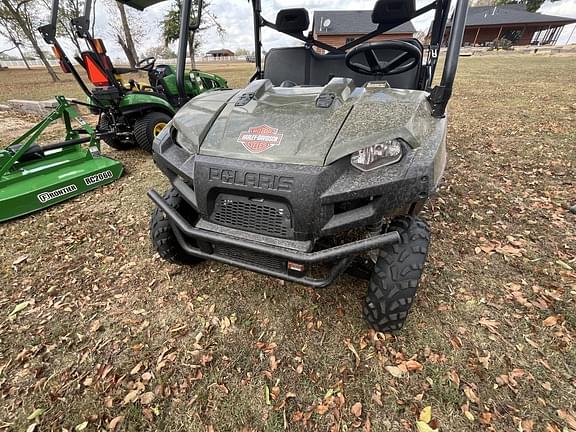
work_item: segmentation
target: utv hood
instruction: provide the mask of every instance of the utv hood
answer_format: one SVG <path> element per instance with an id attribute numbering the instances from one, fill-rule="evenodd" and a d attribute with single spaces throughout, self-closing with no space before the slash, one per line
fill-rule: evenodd
<path id="1" fill-rule="evenodd" d="M 425 92 L 390 89 L 386 82 L 368 84 L 361 88 L 355 88 L 352 80 L 347 78 L 333 78 L 325 87 L 274 87 L 269 80 L 256 80 L 244 89 L 236 92 L 228 91 L 208 92 L 197 97 L 180 109 L 174 118 L 173 124 L 177 132 L 177 142 L 192 153 L 237 159 L 318 166 L 323 166 L 365 147 L 389 139 L 401 137 L 414 148 L 420 140 L 415 136 L 427 132 L 422 129 L 420 111 L 425 101 Z M 432 120 L 428 109 L 424 115 Z M 413 125 L 420 125 L 415 131 Z M 415 115 L 420 121 L 415 122 Z"/>

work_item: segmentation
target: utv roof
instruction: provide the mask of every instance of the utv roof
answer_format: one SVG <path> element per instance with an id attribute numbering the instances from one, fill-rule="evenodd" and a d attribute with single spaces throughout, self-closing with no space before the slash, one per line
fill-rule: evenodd
<path id="1" fill-rule="evenodd" d="M 363 34 L 371 32 L 377 29 L 378 25 L 372 22 L 372 10 L 321 10 L 314 12 L 313 25 L 315 34 L 321 35 L 340 34 Z M 411 22 L 407 21 L 385 33 L 414 33 L 416 30 Z M 330 23 L 326 26 L 326 22 Z"/>

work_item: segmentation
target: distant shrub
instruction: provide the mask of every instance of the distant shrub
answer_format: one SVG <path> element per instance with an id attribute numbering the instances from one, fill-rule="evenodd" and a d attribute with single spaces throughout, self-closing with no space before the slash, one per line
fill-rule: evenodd
<path id="1" fill-rule="evenodd" d="M 513 42 L 508 39 L 504 38 L 500 38 L 493 41 L 493 45 L 494 49 L 498 50 L 502 49 L 503 50 L 513 50 Z"/>

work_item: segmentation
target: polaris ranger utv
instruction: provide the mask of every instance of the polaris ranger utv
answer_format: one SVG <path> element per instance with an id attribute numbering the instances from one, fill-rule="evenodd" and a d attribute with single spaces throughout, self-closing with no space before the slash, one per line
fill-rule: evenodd
<path id="1" fill-rule="evenodd" d="M 369 262 L 370 270 L 364 314 L 370 325 L 381 332 L 401 329 L 414 299 L 427 256 L 430 234 L 429 226 L 417 216 L 427 199 L 436 192 L 446 164 L 446 107 L 452 91 L 467 10 L 467 0 L 456 1 L 442 79 L 436 87 L 432 84 L 452 0 L 436 0 L 417 10 L 414 0 L 377 0 L 371 15 L 375 30 L 337 48 L 304 33 L 309 27 L 309 14 L 304 8 L 281 10 L 272 24 L 261 16 L 261 0 L 252 0 L 254 19 L 256 73 L 245 89 L 211 92 L 199 96 L 184 106 L 156 139 L 153 148 L 154 161 L 173 185 L 163 197 L 153 190 L 148 193 L 156 206 L 151 222 L 151 239 L 161 257 L 173 263 L 192 264 L 209 259 L 314 287 L 324 287 L 349 268 L 357 269 L 359 262 Z M 369 41 L 376 36 L 427 12 L 434 13 L 430 43 L 426 50 L 417 39 Z M 303 46 L 271 49 L 262 66 L 261 27 L 271 28 L 303 41 Z M 181 28 L 189 28 L 188 14 L 182 14 Z M 128 3 L 148 0 L 124 0 Z"/>

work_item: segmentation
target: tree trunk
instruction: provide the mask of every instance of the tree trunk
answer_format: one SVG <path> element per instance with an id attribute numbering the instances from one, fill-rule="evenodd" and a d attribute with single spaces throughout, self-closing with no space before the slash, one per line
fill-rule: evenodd
<path id="1" fill-rule="evenodd" d="M 195 33 L 196 32 L 192 31 L 189 36 L 188 46 L 190 59 L 191 69 L 195 69 L 196 65 L 195 64 L 195 50 L 194 45 L 195 37 Z"/>
<path id="2" fill-rule="evenodd" d="M 137 61 L 134 57 L 132 52 L 129 49 L 127 45 L 121 37 L 120 35 L 117 35 L 117 40 L 119 44 L 123 50 L 126 56 L 131 67 L 134 68 L 137 62 Z"/>
<path id="3" fill-rule="evenodd" d="M 120 13 L 125 39 L 124 43 L 120 43 L 127 54 L 128 60 L 130 64 L 130 67 L 134 68 L 138 61 L 138 57 L 132 37 L 125 9 L 123 3 L 116 2 Z M 128 55 L 127 51 L 130 51 L 131 55 Z M 124 48 L 125 44 L 126 48 Z"/>
<path id="4" fill-rule="evenodd" d="M 19 53 L 28 70 L 31 70 L 31 68 L 28 63 L 25 57 L 20 48 L 20 44 L 16 42 L 14 42 Z"/>
<path id="5" fill-rule="evenodd" d="M 32 45 L 36 53 L 39 57 L 45 66 L 48 72 L 51 77 L 53 82 L 60 81 L 54 70 L 47 60 L 44 54 L 41 50 L 32 29 L 27 25 L 26 19 L 22 16 L 18 10 L 13 7 L 11 3 L 7 0 L 2 0 L 2 3 L 8 12 L 10 14 L 22 31 Z"/>
<path id="6" fill-rule="evenodd" d="M 60 80 L 44 54 L 40 48 L 36 40 L 32 38 L 31 38 L 30 42 L 31 42 L 36 53 L 46 68 L 53 82 L 56 82 L 61 81 Z"/>

